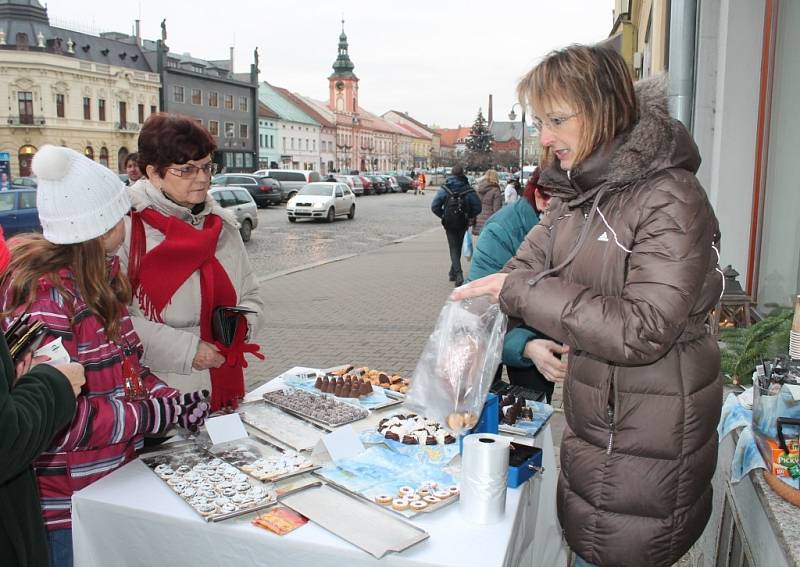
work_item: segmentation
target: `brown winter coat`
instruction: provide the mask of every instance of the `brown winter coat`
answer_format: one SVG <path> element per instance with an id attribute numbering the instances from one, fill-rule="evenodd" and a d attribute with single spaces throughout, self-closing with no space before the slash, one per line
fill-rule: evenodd
<path id="1" fill-rule="evenodd" d="M 544 171 L 538 184 L 554 192 L 551 208 L 504 269 L 510 272 L 499 298 L 505 312 L 571 347 L 564 389 L 564 407 L 567 423 L 561 447 L 561 475 L 558 492 L 559 517 L 570 547 L 588 561 L 603 566 L 668 566 L 682 556 L 703 531 L 712 507 L 711 479 L 717 462 L 717 425 L 722 401 L 718 345 L 704 323 L 720 295 L 722 279 L 717 266 L 718 224 L 707 197 L 694 175 L 700 162 L 697 149 L 683 125 L 669 118 L 663 88 L 657 83 L 636 85 L 641 117 L 631 130 L 585 160 L 570 177 L 556 165 Z M 551 265 L 556 272 L 542 272 Z"/>
<path id="2" fill-rule="evenodd" d="M 503 204 L 503 192 L 497 184 L 493 183 L 483 182 L 478 185 L 476 192 L 480 198 L 482 207 L 472 227 L 472 232 L 475 236 L 479 235 L 482 228 L 486 222 L 494 213 L 502 208 Z"/>

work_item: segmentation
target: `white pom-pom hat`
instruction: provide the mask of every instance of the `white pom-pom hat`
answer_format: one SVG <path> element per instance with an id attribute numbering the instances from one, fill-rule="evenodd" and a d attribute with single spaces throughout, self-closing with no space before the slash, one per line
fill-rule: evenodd
<path id="1" fill-rule="evenodd" d="M 44 237 L 54 244 L 70 244 L 88 241 L 103 235 L 115 226 L 130 209 L 131 205 L 125 186 L 115 173 L 72 149 L 44 144 L 33 157 L 32 168 L 37 178 L 37 206 Z"/>

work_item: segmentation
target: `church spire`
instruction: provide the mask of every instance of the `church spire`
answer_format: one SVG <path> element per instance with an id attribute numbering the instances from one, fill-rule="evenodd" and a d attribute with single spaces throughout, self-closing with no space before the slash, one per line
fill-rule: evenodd
<path id="1" fill-rule="evenodd" d="M 333 66 L 334 72 L 332 76 L 339 77 L 355 77 L 354 72 L 353 74 L 354 65 L 349 57 L 347 37 L 344 30 L 344 18 L 342 18 L 342 31 L 339 37 L 338 54 Z"/>

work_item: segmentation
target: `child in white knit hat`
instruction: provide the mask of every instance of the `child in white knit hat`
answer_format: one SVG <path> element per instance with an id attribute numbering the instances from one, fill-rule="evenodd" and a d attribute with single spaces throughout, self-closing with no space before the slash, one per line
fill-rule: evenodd
<path id="1" fill-rule="evenodd" d="M 72 360 L 84 364 L 86 380 L 73 422 L 54 439 L 50 448 L 34 462 L 51 553 L 56 564 L 71 565 L 72 550 L 70 497 L 73 493 L 133 459 L 145 435 L 162 435 L 176 423 L 195 429 L 208 414 L 207 391 L 183 395 L 166 385 L 139 363 L 143 348 L 127 313 L 132 291 L 125 275 L 120 270 L 116 253 L 124 238 L 123 218 L 131 206 L 124 185 L 113 172 L 69 148 L 45 145 L 36 153 L 31 166 L 38 179 L 37 202 L 44 235 L 22 234 L 8 243 L 13 257 L 0 285 L 4 329 L 17 316 L 27 310 L 31 321 L 40 320 L 49 328 L 44 343 L 60 340 Z"/>

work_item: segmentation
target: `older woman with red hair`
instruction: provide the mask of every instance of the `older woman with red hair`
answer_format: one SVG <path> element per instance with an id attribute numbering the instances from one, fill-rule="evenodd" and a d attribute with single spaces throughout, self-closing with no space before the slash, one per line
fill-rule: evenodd
<path id="1" fill-rule="evenodd" d="M 247 344 L 246 339 L 255 335 L 262 319 L 263 305 L 257 282 L 240 236 L 236 219 L 209 195 L 210 181 L 218 166 L 212 160 L 216 145 L 213 136 L 191 117 L 156 112 L 144 124 L 138 139 L 139 167 L 144 177 L 129 189 L 133 210 L 126 222 L 125 244 L 119 255 L 135 290 L 131 315 L 145 348 L 143 362 L 171 386 L 187 392 L 211 387 L 212 409 L 235 405 L 244 395 L 243 367 L 245 351 L 261 357 L 257 345 Z M 226 345 L 214 335 L 212 320 L 217 307 L 239 306 L 248 310 L 231 343 Z"/>

